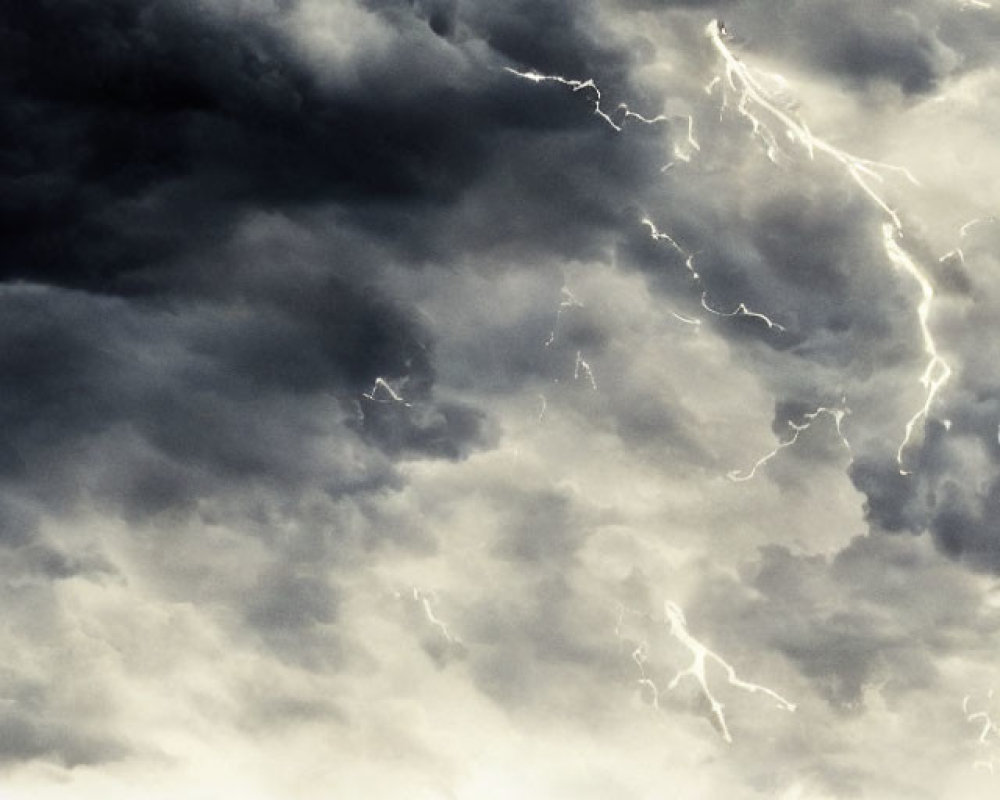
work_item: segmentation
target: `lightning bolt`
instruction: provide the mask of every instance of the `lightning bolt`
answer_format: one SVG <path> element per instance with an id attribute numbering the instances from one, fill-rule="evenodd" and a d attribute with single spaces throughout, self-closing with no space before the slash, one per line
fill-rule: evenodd
<path id="1" fill-rule="evenodd" d="M 707 663 L 714 662 L 724 670 L 729 684 L 750 693 L 763 693 L 775 700 L 779 708 L 792 712 L 796 710 L 796 705 L 767 687 L 747 682 L 737 677 L 734 667 L 713 651 L 691 636 L 688 630 L 684 613 L 677 604 L 667 601 L 664 606 L 666 617 L 671 635 L 690 651 L 692 658 L 691 665 L 677 673 L 668 686 L 670 690 L 675 689 L 683 679 L 689 677 L 695 681 L 710 704 L 713 716 L 725 741 L 731 744 L 733 740 L 724 713 L 724 706 L 715 696 L 710 689 L 706 673 Z"/>
<path id="2" fill-rule="evenodd" d="M 602 93 L 593 80 L 589 79 L 583 81 L 571 79 L 556 75 L 547 75 L 531 71 L 524 72 L 505 66 L 505 71 L 536 84 L 544 82 L 554 82 L 571 88 L 573 92 L 590 92 L 593 108 L 593 112 L 614 130 L 618 133 L 622 131 L 625 123 L 630 119 L 634 119 L 641 123 L 650 125 L 668 121 L 668 117 L 662 114 L 652 118 L 633 112 L 624 102 L 618 105 L 616 112 L 622 121 L 618 123 L 602 108 Z"/>
<path id="3" fill-rule="evenodd" d="M 574 380 L 579 380 L 581 375 L 585 375 L 594 391 L 597 391 L 597 384 L 591 367 L 587 361 L 582 357 L 581 351 L 577 350 L 576 355 L 573 376 Z"/>
<path id="4" fill-rule="evenodd" d="M 640 676 L 636 681 L 638 685 L 647 688 L 651 695 L 651 704 L 654 709 L 660 710 L 660 691 L 655 682 L 648 676 L 645 665 L 649 659 L 649 645 L 647 641 L 643 640 L 636 645 L 631 654 L 631 659 L 636 665 Z M 617 622 L 614 630 L 616 638 L 623 644 L 625 640 L 621 630 L 626 612 L 636 615 L 640 614 L 619 604 Z"/>
<path id="5" fill-rule="evenodd" d="M 769 159 L 776 162 L 779 151 L 775 128 L 779 126 L 788 140 L 803 147 L 812 159 L 817 152 L 826 155 L 842 166 L 850 178 L 886 215 L 891 222 L 882 225 L 884 248 L 890 262 L 918 285 L 922 294 L 917 310 L 924 352 L 928 355 L 928 363 L 919 380 L 926 390 L 924 403 L 906 424 L 903 439 L 897 451 L 897 461 L 901 474 L 910 474 L 903 466 L 903 457 L 912 440 L 917 423 L 928 416 L 933 401 L 952 375 L 952 369 L 939 354 L 928 322 L 934 298 L 934 291 L 930 281 L 896 241 L 896 236 L 903 227 L 897 213 L 876 189 L 874 184 L 884 182 L 883 172 L 899 172 L 915 185 L 919 185 L 913 175 L 903 167 L 857 157 L 814 136 L 804 123 L 783 109 L 776 98 L 765 88 L 752 71 L 731 52 L 724 41 L 725 31 L 717 19 L 706 27 L 706 33 L 725 66 L 725 75 L 728 86 L 739 95 L 738 112 L 750 122 L 754 133 L 765 145 Z M 963 226 L 963 235 L 979 219 Z"/>
<path id="6" fill-rule="evenodd" d="M 883 242 L 887 256 L 895 269 L 904 271 L 921 289 L 921 298 L 917 311 L 924 351 L 928 358 L 928 362 L 918 381 L 927 389 L 924 402 L 906 424 L 904 438 L 897 451 L 897 461 L 901 475 L 911 474 L 903 468 L 903 455 L 910 443 L 917 423 L 929 415 L 930 408 L 937 395 L 950 378 L 952 373 L 950 366 L 939 354 L 928 321 L 934 298 L 934 291 L 930 282 L 896 240 L 896 230 L 886 222 L 883 226 Z"/>
<path id="7" fill-rule="evenodd" d="M 456 636 L 452 635 L 448 627 L 441 619 L 437 617 L 434 611 L 433 605 L 436 601 L 432 593 L 429 593 L 416 587 L 412 587 L 412 598 L 420 604 L 426 618 L 428 622 L 438 629 L 444 638 L 450 643 L 460 643 L 461 640 Z"/>
<path id="8" fill-rule="evenodd" d="M 765 315 L 751 310 L 742 301 L 732 312 L 723 312 L 715 309 L 709 306 L 707 300 L 707 292 L 703 292 L 701 296 L 701 306 L 707 311 L 716 316 L 728 318 L 730 317 L 743 316 L 762 320 L 768 328 L 784 332 L 786 328 L 780 324 L 775 322 Z"/>
<path id="9" fill-rule="evenodd" d="M 687 125 L 687 131 L 686 140 L 683 144 L 679 142 L 674 144 L 672 150 L 675 160 L 668 163 L 662 167 L 660 171 L 664 173 L 674 167 L 677 161 L 685 163 L 689 163 L 696 153 L 700 152 L 701 148 L 699 143 L 694 135 L 694 123 L 692 115 L 686 115 Z"/>
<path id="10" fill-rule="evenodd" d="M 669 234 L 660 230 L 649 218 L 643 218 L 641 222 L 648 228 L 652 239 L 664 242 L 684 259 L 685 266 L 692 280 L 703 289 L 701 296 L 701 307 L 715 316 L 724 317 L 745 316 L 762 320 L 770 328 L 785 332 L 785 327 L 775 322 L 765 315 L 751 310 L 742 301 L 732 312 L 723 312 L 713 308 L 708 304 L 707 297 L 708 293 L 704 288 L 700 273 L 696 269 L 694 261 L 697 254 L 690 252 L 683 247 Z M 688 318 L 671 311 L 674 317 L 688 324 L 701 324 L 698 320 Z"/>
<path id="11" fill-rule="evenodd" d="M 748 471 L 737 470 L 731 471 L 726 475 L 732 482 L 743 482 L 751 480 L 755 476 L 757 471 L 775 457 L 782 450 L 795 444 L 802 432 L 810 428 L 820 416 L 827 416 L 832 419 L 837 433 L 842 443 L 848 452 L 852 452 L 851 446 L 843 431 L 843 423 L 845 418 L 851 411 L 844 405 L 836 408 L 820 407 L 814 411 L 803 415 L 807 422 L 803 423 L 796 423 L 789 420 L 787 424 L 793 433 L 789 439 L 781 442 L 771 451 L 757 460 Z"/>
<path id="12" fill-rule="evenodd" d="M 671 636 L 689 651 L 692 657 L 690 665 L 676 674 L 667 687 L 670 692 L 675 689 L 685 677 L 693 679 L 710 705 L 712 716 L 723 739 L 730 744 L 733 740 L 724 712 L 724 706 L 716 697 L 708 683 L 707 668 L 710 662 L 722 668 L 730 685 L 752 694 L 761 693 L 774 699 L 779 707 L 793 713 L 797 706 L 769 688 L 740 679 L 733 666 L 690 634 L 683 610 L 675 603 L 667 600 L 664 605 L 665 619 Z M 632 651 L 631 657 L 639 672 L 638 684 L 649 689 L 652 697 L 652 706 L 659 711 L 661 692 L 648 675 L 646 665 L 649 660 L 649 644 L 642 640 Z M 615 635 L 621 643 L 625 641 L 621 631 L 625 614 L 649 618 L 649 616 L 619 604 Z"/>
<path id="13" fill-rule="evenodd" d="M 782 153 L 776 129 L 784 134 L 785 139 L 804 148 L 811 159 L 818 153 L 824 154 L 843 167 L 852 181 L 890 218 L 897 229 L 901 229 L 902 225 L 897 213 L 875 188 L 875 184 L 884 182 L 883 172 L 898 172 L 915 185 L 919 185 L 913 175 L 904 167 L 857 157 L 814 136 L 805 124 L 785 109 L 777 96 L 765 87 L 754 71 L 735 56 L 724 41 L 725 30 L 718 20 L 712 20 L 704 31 L 725 65 L 725 84 L 721 76 L 715 79 L 705 88 L 710 94 L 717 85 L 727 86 L 738 95 L 737 112 L 751 124 L 753 133 L 763 143 L 768 159 L 777 164 Z M 783 84 L 784 79 L 776 76 Z"/>
<path id="14" fill-rule="evenodd" d="M 410 407 L 413 405 L 406 401 L 390 383 L 379 375 L 374 381 L 372 387 L 369 391 L 362 394 L 362 396 L 373 402 L 380 403 L 397 403 L 406 407 Z M 406 383 L 404 378 L 401 383 Z"/>

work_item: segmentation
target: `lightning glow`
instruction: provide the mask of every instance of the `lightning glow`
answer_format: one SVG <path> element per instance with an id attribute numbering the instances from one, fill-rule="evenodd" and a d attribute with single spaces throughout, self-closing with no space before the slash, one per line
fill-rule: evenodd
<path id="1" fill-rule="evenodd" d="M 798 424 L 790 420 L 786 423 L 792 431 L 792 436 L 788 439 L 779 443 L 774 449 L 757 460 L 748 471 L 736 470 L 727 473 L 727 478 L 734 482 L 743 482 L 748 481 L 755 477 L 757 471 L 775 457 L 782 450 L 795 444 L 802 432 L 810 428 L 820 416 L 828 416 L 833 420 L 835 428 L 841 442 L 848 451 L 852 453 L 852 448 L 843 430 L 843 423 L 850 410 L 846 405 L 834 408 L 820 407 L 814 411 L 804 415 L 806 422 Z"/>
<path id="2" fill-rule="evenodd" d="M 924 402 L 906 424 L 904 437 L 897 451 L 897 461 L 901 475 L 911 474 L 903 467 L 903 457 L 912 440 L 916 426 L 919 421 L 928 417 L 931 407 L 937 395 L 951 377 L 952 371 L 947 362 L 940 356 L 928 322 L 934 299 L 934 290 L 929 280 L 899 244 L 893 227 L 887 223 L 883 225 L 883 244 L 888 258 L 895 268 L 904 272 L 921 288 L 921 298 L 917 311 L 921 334 L 923 349 L 928 358 L 928 362 L 919 380 L 926 391 Z"/>
<path id="3" fill-rule="evenodd" d="M 731 744 L 733 740 L 724 713 L 724 706 L 713 694 L 709 685 L 706 670 L 708 664 L 713 662 L 723 669 L 730 685 L 751 693 L 762 693 L 775 700 L 779 708 L 792 712 L 796 710 L 796 705 L 769 688 L 741 680 L 732 666 L 720 656 L 697 640 L 689 633 L 685 616 L 681 608 L 670 600 L 663 606 L 671 635 L 691 652 L 692 658 L 691 665 L 677 673 L 668 686 L 670 690 L 675 689 L 684 678 L 690 678 L 695 681 L 710 704 L 713 716 L 725 741 Z"/>

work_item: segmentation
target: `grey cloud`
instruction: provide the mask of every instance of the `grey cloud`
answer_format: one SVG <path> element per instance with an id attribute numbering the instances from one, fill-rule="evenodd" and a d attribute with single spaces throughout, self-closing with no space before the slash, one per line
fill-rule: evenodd
<path id="1" fill-rule="evenodd" d="M 33 719 L 27 715 L 7 712 L 0 715 L 0 759 L 7 763 L 32 759 L 54 760 L 70 767 L 101 764 L 122 759 L 129 751 L 126 746 L 98 735 L 89 736 L 64 725 Z"/>
<path id="2" fill-rule="evenodd" d="M 933 325 L 957 371 L 907 455 L 911 476 L 900 475 L 894 452 L 926 363 L 915 308 L 920 289 L 892 270 L 878 235 L 884 214 L 835 165 L 794 149 L 771 165 L 747 121 L 704 91 L 712 56 L 701 29 L 723 11 L 746 59 L 766 54 L 849 85 L 844 114 L 864 114 L 889 84 L 913 106 L 990 55 L 960 13 L 919 2 L 890 4 L 889 17 L 861 3 L 479 2 L 475 0 L 198 4 L 75 0 L 60 5 L 16 3 L 0 11 L 4 135 L 0 246 L 7 283 L 0 295 L 0 582 L 13 607 L 11 645 L 84 637 L 128 689 L 204 679 L 226 708 L 209 735 L 252 739 L 280 759 L 283 735 L 309 730 L 308 759 L 331 767 L 339 794 L 406 771 L 398 742 L 435 766 L 446 761 L 468 795 L 510 764 L 490 761 L 495 740 L 597 742 L 606 772 L 628 777 L 683 751 L 711 786 L 740 784 L 741 797 L 775 796 L 809 768 L 844 797 L 878 781 L 847 739 L 878 714 L 865 703 L 877 682 L 895 720 L 920 721 L 906 706 L 954 689 L 948 654 L 984 652 L 997 624 L 964 567 L 1000 571 L 994 524 L 1000 495 L 995 357 L 989 231 L 970 233 L 965 257 L 935 267 L 930 234 L 908 226 L 905 241 L 941 287 Z M 802 701 L 799 717 L 756 715 L 727 696 L 743 748 L 718 767 L 704 694 L 687 682 L 654 715 L 632 654 L 645 634 L 659 648 L 647 668 L 662 687 L 692 655 L 670 638 L 656 612 L 668 596 L 685 597 L 694 632 L 762 681 L 775 677 Z M 0 721 L 8 767 L 37 758 L 70 766 L 132 757 L 115 730 L 62 712 L 65 698 L 21 692 Z M 847 477 L 815 487 L 812 467 L 831 475 L 850 458 L 830 429 L 809 432 L 746 488 L 724 482 L 752 416 L 779 443 L 818 406 L 836 407 L 847 397 L 853 461 L 848 477 L 864 496 L 870 535 L 841 545 L 864 525 Z M 684 118 L 614 130 L 593 113 L 593 92 L 513 76 L 505 66 L 596 81 L 609 114 L 691 111 L 702 151 L 663 170 L 687 132 Z M 202 650 L 178 648 L 169 668 L 144 666 L 173 648 L 134 640 L 130 619 L 203 634 Z M 700 280 L 639 221 L 647 215 L 695 255 Z M 425 581 L 452 639 L 401 589 Z M 475 756 L 439 719 L 480 726 L 485 757 Z M 701 296 L 724 314 L 744 303 L 785 328 L 702 310 Z M 615 628 L 618 601 L 648 612 L 627 635 Z M 577 352 L 593 366 L 597 386 L 571 377 Z M 607 778 L 614 794 L 644 796 L 637 784 Z M 559 311 L 563 285 L 586 302 Z M 789 550 L 794 529 L 817 556 Z M 700 318 L 701 332 L 668 312 Z M 399 395 L 371 391 L 380 377 Z"/>
<path id="3" fill-rule="evenodd" d="M 738 8 L 731 13 L 731 29 L 735 34 L 746 36 L 752 47 L 793 53 L 796 59 L 820 72 L 836 75 L 853 88 L 872 89 L 884 81 L 908 95 L 929 93 L 961 65 L 960 55 L 934 30 L 942 15 L 941 4 L 904 1 L 875 6 L 862 2 L 824 2 L 805 5 L 786 2 L 773 3 L 762 9 Z"/>

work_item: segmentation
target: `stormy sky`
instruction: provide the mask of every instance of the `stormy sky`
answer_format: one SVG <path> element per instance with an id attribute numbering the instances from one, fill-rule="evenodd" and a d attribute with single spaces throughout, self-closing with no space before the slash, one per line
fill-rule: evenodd
<path id="1" fill-rule="evenodd" d="M 0 5 L 0 437 L 0 799 L 7 800 L 406 798 L 410 800 L 996 798 L 1000 783 L 1000 455 L 1000 7 L 973 0 L 719 0 L 10 0 Z"/>

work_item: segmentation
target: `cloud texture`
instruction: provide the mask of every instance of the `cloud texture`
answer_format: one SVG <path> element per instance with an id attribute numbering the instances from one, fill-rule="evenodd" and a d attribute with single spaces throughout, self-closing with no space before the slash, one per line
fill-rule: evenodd
<path id="1" fill-rule="evenodd" d="M 1000 617 L 1000 368 L 994 343 L 1000 308 L 1000 165 L 995 154 L 998 9 L 946 0 L 724 2 L 399 0 L 68 0 L 6 3 L 0 10 L 0 221 L 0 585 L 5 607 L 0 666 L 0 798 L 588 798 L 993 798 L 1000 732 L 992 723 Z M 874 198 L 829 151 L 804 148 L 782 120 L 795 120 L 838 151 L 911 170 L 875 168 Z M 705 31 L 717 14 L 725 19 L 720 38 L 772 105 L 754 108 Z M 670 687 L 697 654 L 684 633 L 735 668 L 736 683 L 719 663 Z M 930 347 L 952 372 L 928 405 Z M 769 688 L 797 705 L 791 712 L 738 682 Z M 683 632 L 664 603 L 684 608 Z"/>

